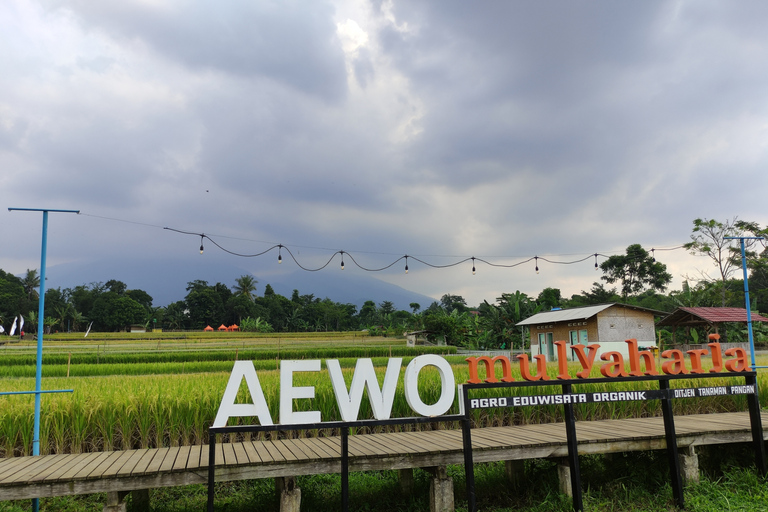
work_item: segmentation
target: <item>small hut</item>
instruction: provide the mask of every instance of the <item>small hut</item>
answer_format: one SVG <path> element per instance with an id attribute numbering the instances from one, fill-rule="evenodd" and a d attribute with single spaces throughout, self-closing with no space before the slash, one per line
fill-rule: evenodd
<path id="1" fill-rule="evenodd" d="M 226 331 L 228 330 L 226 326 L 222 324 L 218 327 L 218 331 Z"/>
<path id="2" fill-rule="evenodd" d="M 727 335 L 724 323 L 747 323 L 747 312 L 745 308 L 723 307 L 680 307 L 656 323 L 657 327 L 672 327 L 672 343 L 677 345 L 677 328 L 685 328 L 687 333 L 693 326 L 703 328 L 707 334 L 716 333 L 722 336 L 723 342 L 727 342 Z M 768 318 L 753 312 L 750 317 L 753 322 L 768 322 Z M 743 346 L 747 344 L 735 344 L 732 346 Z"/>
<path id="3" fill-rule="evenodd" d="M 204 328 L 204 332 L 212 332 L 215 330 L 209 325 Z"/>
<path id="4" fill-rule="evenodd" d="M 227 330 L 232 332 L 236 331 L 240 331 L 240 327 L 236 324 L 233 324 L 227 328 Z"/>

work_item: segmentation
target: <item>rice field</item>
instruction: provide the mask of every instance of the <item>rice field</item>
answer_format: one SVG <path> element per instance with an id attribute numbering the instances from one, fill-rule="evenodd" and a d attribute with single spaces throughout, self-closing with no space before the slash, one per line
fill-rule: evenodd
<path id="1" fill-rule="evenodd" d="M 413 416 L 404 396 L 402 376 L 406 365 L 414 357 L 427 352 L 441 353 L 451 365 L 457 383 L 467 382 L 469 376 L 466 361 L 451 347 L 427 347 L 407 348 L 403 340 L 384 339 L 356 340 L 281 340 L 279 350 L 274 341 L 231 339 L 196 340 L 185 349 L 183 342 L 163 341 L 171 347 L 153 350 L 157 340 L 125 340 L 111 338 L 109 347 L 104 343 L 83 344 L 83 339 L 56 341 L 49 346 L 47 337 L 43 370 L 43 390 L 73 389 L 72 393 L 43 394 L 40 453 L 68 453 L 201 444 L 207 442 L 208 428 L 214 419 L 235 360 L 253 360 L 273 420 L 279 418 L 279 359 L 338 359 L 349 387 L 357 358 L 372 357 L 381 384 L 389 357 L 402 357 L 403 361 L 391 417 Z M 34 395 L 0 396 L 0 457 L 31 455 Z M 0 392 L 34 390 L 34 348 L 0 349 Z M 473 421 L 476 426 L 502 425 L 562 421 L 562 405 L 543 406 L 473 411 Z M 319 410 L 323 421 L 340 420 L 339 413 L 330 379 L 324 364 L 320 374 L 303 372 L 294 373 L 294 386 L 315 386 L 315 398 L 295 400 L 294 410 Z M 575 408 L 577 419 L 594 419 L 661 415 L 660 401 L 578 404 Z M 746 410 L 744 395 L 674 400 L 676 414 Z M 419 393 L 425 403 L 436 403 L 441 391 L 441 382 L 436 370 L 427 366 L 422 372 L 419 381 Z M 517 394 L 558 393 L 560 388 L 539 388 L 485 390 L 483 396 L 511 396 Z M 582 384 L 577 390 L 586 392 L 627 389 L 628 384 Z M 359 418 L 371 418 L 370 404 L 364 396 Z M 697 384 L 707 386 L 735 382 L 724 377 Z M 632 389 L 652 389 L 655 383 L 632 383 Z M 243 384 L 237 401 L 251 401 Z M 547 372 L 553 379 L 559 370 L 553 362 Z M 303 432 L 298 435 L 328 435 L 332 432 Z M 760 390 L 768 389 L 766 378 L 760 378 Z M 520 381 L 519 369 L 513 365 L 513 377 Z M 450 413 L 459 413 L 456 400 Z M 693 387 L 698 385 L 687 380 L 683 385 Z M 239 423 L 250 423 L 249 418 L 242 418 Z M 420 428 L 437 428 L 427 424 Z"/>

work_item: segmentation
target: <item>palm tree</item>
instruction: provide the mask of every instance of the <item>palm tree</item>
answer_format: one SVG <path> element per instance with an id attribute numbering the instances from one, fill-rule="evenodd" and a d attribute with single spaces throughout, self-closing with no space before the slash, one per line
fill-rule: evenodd
<path id="1" fill-rule="evenodd" d="M 236 283 L 233 288 L 235 295 L 245 295 L 248 299 L 253 300 L 255 299 L 254 295 L 256 291 L 256 284 L 259 282 L 250 275 L 244 275 L 236 279 Z"/>
<path id="2" fill-rule="evenodd" d="M 40 277 L 36 269 L 34 270 L 27 269 L 26 274 L 24 278 L 22 278 L 22 285 L 28 298 L 31 300 L 37 300 L 39 296 L 37 290 L 40 285 Z"/>

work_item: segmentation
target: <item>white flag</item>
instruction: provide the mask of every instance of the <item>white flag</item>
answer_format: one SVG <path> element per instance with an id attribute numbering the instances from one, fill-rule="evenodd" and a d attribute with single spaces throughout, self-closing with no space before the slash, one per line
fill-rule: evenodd
<path id="1" fill-rule="evenodd" d="M 94 322 L 91 322 L 88 327 L 84 336 L 85 338 L 89 334 L 91 327 L 93 323 Z"/>
<path id="2" fill-rule="evenodd" d="M 20 321 L 19 330 L 20 332 L 23 331 L 24 321 L 23 316 L 19 315 Z"/>
<path id="3" fill-rule="evenodd" d="M 5 331 L 2 325 L 0 325 L 0 334 L 5 333 Z"/>
<path id="4" fill-rule="evenodd" d="M 12 336 L 14 335 L 16 328 L 18 317 L 14 318 L 14 321 L 12 325 L 11 330 L 9 335 Z"/>

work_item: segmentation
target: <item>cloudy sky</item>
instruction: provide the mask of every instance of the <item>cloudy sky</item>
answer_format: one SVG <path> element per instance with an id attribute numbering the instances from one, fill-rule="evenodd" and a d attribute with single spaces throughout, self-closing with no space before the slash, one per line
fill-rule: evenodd
<path id="1" fill-rule="evenodd" d="M 761 1 L 417 1 L 226 1 L 128 0 L 119 2 L 5 0 L 0 11 L 0 268 L 17 274 L 39 266 L 41 214 L 7 211 L 8 207 L 79 209 L 82 215 L 52 214 L 49 223 L 48 264 L 130 257 L 198 258 L 199 238 L 163 230 L 163 226 L 208 235 L 231 251 L 253 254 L 283 243 L 307 267 L 320 266 L 337 250 L 348 251 L 363 267 L 382 267 L 407 254 L 439 266 L 473 257 L 508 266 L 535 256 L 561 262 L 620 253 L 633 242 L 661 250 L 688 242 L 693 218 L 738 218 L 768 224 L 768 3 Z M 499 269 L 478 262 L 473 277 L 470 261 L 449 269 L 432 269 L 410 259 L 408 276 L 402 260 L 376 277 L 426 295 L 461 294 L 472 305 L 517 289 L 535 295 L 546 286 L 559 287 L 566 296 L 589 288 L 599 277 L 590 258 L 575 265 L 529 264 Z M 286 259 L 278 268 L 276 250 L 258 258 L 236 258 L 208 244 L 203 258 L 245 266 L 263 279 L 294 264 Z M 678 288 L 682 277 L 710 264 L 681 250 L 656 251 L 657 259 L 667 264 Z M 338 258 L 323 272 L 339 272 Z"/>

